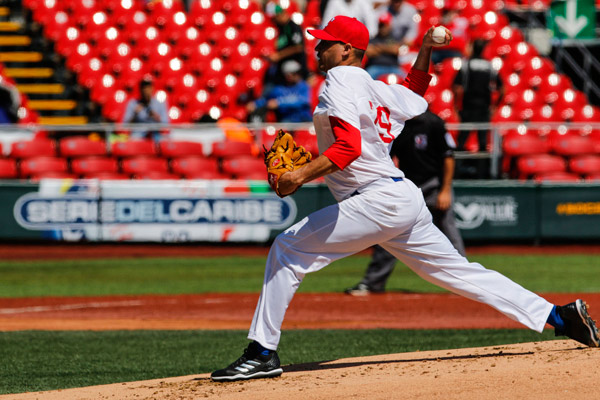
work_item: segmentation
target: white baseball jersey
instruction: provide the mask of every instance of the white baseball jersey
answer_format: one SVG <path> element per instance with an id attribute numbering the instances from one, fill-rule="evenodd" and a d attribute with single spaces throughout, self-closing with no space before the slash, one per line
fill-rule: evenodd
<path id="1" fill-rule="evenodd" d="M 427 108 L 426 100 L 409 89 L 401 85 L 389 85 L 380 81 L 373 80 L 363 68 L 349 66 L 338 66 L 328 71 L 324 87 L 319 97 L 319 103 L 314 112 L 313 119 L 316 130 L 320 154 L 336 141 L 330 123 L 329 117 L 336 117 L 348 123 L 360 131 L 361 139 L 361 155 L 343 170 L 325 176 L 326 182 L 335 198 L 339 201 L 349 196 L 357 190 L 361 192 L 382 177 L 396 177 L 403 176 L 390 159 L 389 154 L 392 142 L 402 131 L 405 121 L 423 113 Z"/>
<path id="2" fill-rule="evenodd" d="M 534 330 L 541 332 L 553 307 L 549 302 L 498 273 L 468 260 L 458 253 L 444 234 L 434 225 L 420 189 L 408 179 L 400 180 L 388 179 L 401 175 L 389 158 L 390 144 L 403 128 L 404 121 L 425 111 L 427 105 L 424 99 L 402 86 L 373 81 L 365 71 L 356 67 L 339 67 L 330 70 L 314 118 L 320 153 L 332 148 L 332 144 L 336 141 L 329 117 L 336 123 L 343 120 L 351 140 L 339 137 L 339 145 L 360 147 L 360 155 L 353 151 L 343 162 L 344 169 L 326 176 L 326 182 L 338 202 L 308 215 L 275 238 L 267 260 L 263 285 L 248 336 L 268 349 L 277 350 L 285 313 L 296 291 L 306 274 L 318 271 L 334 261 L 356 253 L 378 243 L 423 278 L 443 288 L 466 297 L 489 305 L 500 312 Z M 335 152 L 328 155 L 335 157 Z"/>

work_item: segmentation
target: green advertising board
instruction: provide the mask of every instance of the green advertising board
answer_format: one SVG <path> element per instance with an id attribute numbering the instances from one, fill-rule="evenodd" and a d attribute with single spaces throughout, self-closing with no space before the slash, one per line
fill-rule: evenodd
<path id="1" fill-rule="evenodd" d="M 454 185 L 455 200 L 454 205 L 456 223 L 464 240 L 517 239 L 532 239 L 537 237 L 538 231 L 537 185 L 529 182 L 499 181 L 456 181 Z"/>
<path id="2" fill-rule="evenodd" d="M 595 39 L 596 17 L 595 0 L 562 0 L 558 1 L 554 0 L 551 4 L 547 21 L 548 28 L 552 31 L 554 37 L 558 39 Z"/>
<path id="3" fill-rule="evenodd" d="M 544 238 L 576 238 L 587 239 L 600 237 L 600 184 L 589 184 L 584 186 L 569 184 L 545 184 L 540 194 L 540 202 L 541 206 L 540 215 L 540 235 Z"/>

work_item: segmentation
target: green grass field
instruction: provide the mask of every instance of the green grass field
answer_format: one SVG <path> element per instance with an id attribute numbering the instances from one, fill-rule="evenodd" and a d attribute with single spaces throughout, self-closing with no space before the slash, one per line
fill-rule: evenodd
<path id="1" fill-rule="evenodd" d="M 158 331 L 64 332 L 25 331 L 21 332 L 0 332 L 0 394 L 53 389 L 202 373 L 221 367 L 237 358 L 246 344 L 246 331 Z M 0 262 L 0 297 L 207 293 L 212 292 L 257 292 L 261 286 L 264 263 L 264 257 L 222 257 L 224 258 L 123 259 L 16 262 Z M 553 332 L 546 332 L 541 335 L 525 330 L 368 330 L 353 331 L 333 330 L 307 331 L 285 331 L 282 338 L 280 355 L 284 364 L 309 363 L 346 357 L 413 351 L 492 345 L 553 339 Z M 485 255 L 470 258 L 489 268 L 495 269 L 531 290 L 557 293 L 600 292 L 600 257 L 589 255 L 529 256 Z M 338 292 L 355 283 L 361 277 L 369 257 L 355 256 L 337 262 L 322 271 L 308 276 L 300 287 L 302 292 Z M 438 288 L 423 281 L 399 263 L 388 285 L 389 290 L 423 292 L 440 292 Z"/>

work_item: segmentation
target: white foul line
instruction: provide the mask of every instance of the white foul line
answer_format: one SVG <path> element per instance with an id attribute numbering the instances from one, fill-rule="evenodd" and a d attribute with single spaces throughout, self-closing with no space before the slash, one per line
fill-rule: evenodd
<path id="1" fill-rule="evenodd" d="M 93 308 L 125 307 L 132 306 L 140 306 L 144 304 L 144 302 L 140 300 L 131 300 L 129 301 L 107 302 L 95 302 L 75 304 L 41 306 L 37 306 L 14 308 L 8 308 L 0 309 L 0 314 L 10 314 L 31 313 L 51 311 L 60 311 Z"/>

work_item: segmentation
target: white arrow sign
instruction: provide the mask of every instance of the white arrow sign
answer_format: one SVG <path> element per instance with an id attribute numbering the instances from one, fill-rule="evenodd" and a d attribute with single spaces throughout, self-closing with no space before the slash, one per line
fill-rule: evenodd
<path id="1" fill-rule="evenodd" d="M 567 36 L 571 38 L 575 38 L 580 31 L 588 24 L 588 18 L 582 15 L 582 16 L 577 17 L 577 0 L 567 0 L 566 9 L 566 18 L 561 16 L 556 16 L 555 21 L 557 25 Z"/>

